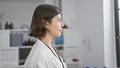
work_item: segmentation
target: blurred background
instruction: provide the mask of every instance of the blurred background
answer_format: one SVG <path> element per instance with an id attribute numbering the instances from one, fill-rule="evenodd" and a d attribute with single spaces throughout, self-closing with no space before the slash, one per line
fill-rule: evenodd
<path id="1" fill-rule="evenodd" d="M 64 29 L 61 36 L 53 40 L 53 43 L 59 51 L 60 55 L 62 56 L 68 67 L 69 68 L 106 68 L 115 68 L 120 67 L 120 63 L 119 40 L 119 4 L 118 0 L 0 0 L 0 68 L 22 68 L 25 60 L 34 43 L 36 39 L 32 37 L 28 36 L 30 24 L 31 24 L 32 15 L 34 10 L 39 4 L 43 4 L 45 3 L 54 5 L 58 7 L 62 10 L 62 18 L 67 28 L 64 28 Z"/>

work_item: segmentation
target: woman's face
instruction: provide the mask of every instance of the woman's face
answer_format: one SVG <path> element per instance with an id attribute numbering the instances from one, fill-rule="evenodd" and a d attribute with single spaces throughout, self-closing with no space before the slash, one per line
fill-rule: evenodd
<path id="1" fill-rule="evenodd" d="M 48 31 L 47 30 L 47 34 L 49 34 L 54 37 L 57 37 L 61 35 L 62 29 L 62 28 L 64 25 L 61 19 L 61 15 L 59 14 L 57 15 L 52 19 L 51 24 L 48 24 L 46 27 Z"/>

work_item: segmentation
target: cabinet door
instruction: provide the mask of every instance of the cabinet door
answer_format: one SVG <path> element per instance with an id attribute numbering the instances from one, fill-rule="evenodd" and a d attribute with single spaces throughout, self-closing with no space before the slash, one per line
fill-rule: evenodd
<path id="1" fill-rule="evenodd" d="M 10 36 L 10 31 L 8 30 L 0 30 L 0 49 L 4 48 L 8 48 L 10 44 L 10 40 L 9 42 L 10 37 L 9 34 Z"/>

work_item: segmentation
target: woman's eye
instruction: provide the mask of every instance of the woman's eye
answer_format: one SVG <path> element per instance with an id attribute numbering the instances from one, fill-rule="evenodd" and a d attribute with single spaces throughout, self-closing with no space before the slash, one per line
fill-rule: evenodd
<path id="1" fill-rule="evenodd" d="M 57 21 L 62 22 L 61 18 L 60 20 Z"/>

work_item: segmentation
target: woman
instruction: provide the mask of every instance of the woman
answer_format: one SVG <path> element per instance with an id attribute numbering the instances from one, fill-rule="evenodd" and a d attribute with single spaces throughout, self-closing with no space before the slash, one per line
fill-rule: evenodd
<path id="1" fill-rule="evenodd" d="M 66 68 L 66 66 L 63 61 L 61 57 L 60 57 L 55 49 L 51 43 L 53 38 L 60 36 L 62 31 L 62 27 L 64 26 L 63 21 L 62 23 L 61 18 L 60 9 L 52 5 L 46 4 L 41 4 L 43 5 L 39 5 L 35 10 L 33 16 L 31 25 L 30 29 L 30 33 L 29 35 L 33 37 L 37 38 L 36 42 L 33 47 L 29 55 L 28 56 L 24 65 L 24 68 Z"/>

